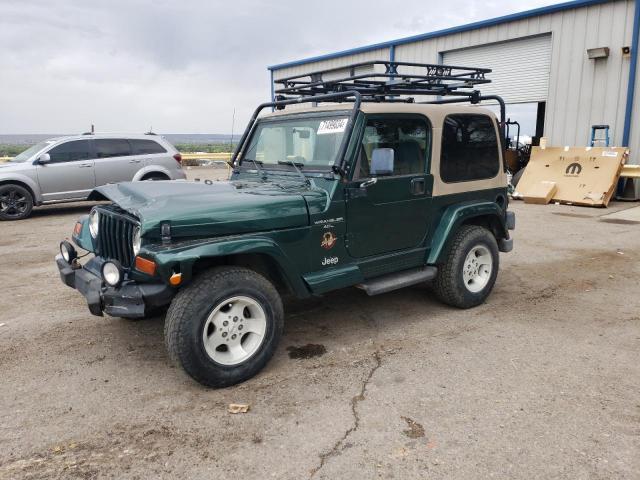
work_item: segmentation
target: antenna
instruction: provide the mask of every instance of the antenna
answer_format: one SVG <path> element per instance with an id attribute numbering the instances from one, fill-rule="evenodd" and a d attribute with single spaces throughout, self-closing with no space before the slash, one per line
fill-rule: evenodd
<path id="1" fill-rule="evenodd" d="M 95 132 L 95 128 L 94 124 L 91 124 L 91 134 L 94 134 Z"/>
<path id="2" fill-rule="evenodd" d="M 235 115 L 236 111 L 235 106 L 233 110 L 232 121 L 231 131 L 230 148 L 230 152 L 234 151 L 233 150 L 233 145 L 234 131 Z"/>

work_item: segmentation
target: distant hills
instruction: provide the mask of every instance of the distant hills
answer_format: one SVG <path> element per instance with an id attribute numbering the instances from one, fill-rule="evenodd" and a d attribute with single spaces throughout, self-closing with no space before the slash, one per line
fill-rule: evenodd
<path id="1" fill-rule="evenodd" d="M 180 134 L 166 134 L 155 132 L 159 135 L 162 135 L 174 144 L 194 144 L 231 143 L 231 134 L 190 134 L 186 133 Z M 32 145 L 49 138 L 63 136 L 71 134 L 0 134 L 0 144 L 21 145 Z M 238 134 L 233 136 L 236 142 L 241 134 Z"/>

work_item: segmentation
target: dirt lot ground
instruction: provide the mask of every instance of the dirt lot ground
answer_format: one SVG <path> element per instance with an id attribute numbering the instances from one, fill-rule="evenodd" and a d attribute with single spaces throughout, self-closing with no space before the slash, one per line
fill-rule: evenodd
<path id="1" fill-rule="evenodd" d="M 204 389 L 170 364 L 162 342 L 162 318 L 136 322 L 90 316 L 81 295 L 60 283 L 53 260 L 60 239 L 69 234 L 76 217 L 88 211 L 88 205 L 39 208 L 28 221 L 0 224 L 0 379 L 0 478 L 152 478 L 335 479 L 339 478 L 520 479 L 640 479 L 640 225 L 623 221 L 605 222 L 609 213 L 634 206 L 620 203 L 606 210 L 561 206 L 536 206 L 513 202 L 518 218 L 514 253 L 501 255 L 501 270 L 495 290 L 486 305 L 464 312 L 440 305 L 422 285 L 371 298 L 357 289 L 347 289 L 305 303 L 287 302 L 285 337 L 273 360 L 260 375 L 242 385 L 220 391 Z M 322 345 L 312 358 L 297 358 L 291 347 Z M 252 406 L 247 414 L 229 415 L 228 403 L 246 402 Z"/>

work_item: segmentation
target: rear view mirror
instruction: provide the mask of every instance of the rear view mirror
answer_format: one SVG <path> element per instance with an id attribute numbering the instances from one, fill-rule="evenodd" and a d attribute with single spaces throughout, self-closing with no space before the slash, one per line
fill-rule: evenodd
<path id="1" fill-rule="evenodd" d="M 42 164 L 46 164 L 50 162 L 51 161 L 50 156 L 48 153 L 43 153 L 38 159 L 38 163 Z"/>
<path id="2" fill-rule="evenodd" d="M 392 148 L 375 148 L 372 153 L 370 172 L 371 176 L 379 176 L 392 175 L 394 170 L 394 161 L 395 153 Z"/>
<path id="3" fill-rule="evenodd" d="M 310 138 L 310 131 L 305 129 L 294 129 L 294 133 L 297 133 L 300 139 L 306 139 Z"/>

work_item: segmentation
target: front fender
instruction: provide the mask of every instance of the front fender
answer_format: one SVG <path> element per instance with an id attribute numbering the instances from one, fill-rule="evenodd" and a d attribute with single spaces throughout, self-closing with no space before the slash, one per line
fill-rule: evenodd
<path id="1" fill-rule="evenodd" d="M 18 183 L 26 185 L 30 189 L 33 194 L 34 198 L 34 203 L 37 205 L 41 204 L 43 201 L 42 195 L 38 183 L 34 179 L 26 175 L 21 174 L 17 173 L 9 173 L 5 174 L 0 174 L 0 183 Z"/>
<path id="2" fill-rule="evenodd" d="M 78 235 L 75 234 L 75 229 L 72 235 L 72 239 L 75 244 L 79 247 L 87 251 L 91 252 L 95 251 L 94 243 L 89 230 L 88 221 L 89 215 L 83 215 L 76 221 L 82 225 L 81 229 Z"/>
<path id="3" fill-rule="evenodd" d="M 162 246 L 159 250 L 143 249 L 142 256 L 146 252 L 153 256 L 158 266 L 158 272 L 163 279 L 168 278 L 178 267 L 185 281 L 191 280 L 194 263 L 202 259 L 211 259 L 241 254 L 263 254 L 269 256 L 279 267 L 285 278 L 297 296 L 302 297 L 309 296 L 309 291 L 295 265 L 272 239 L 264 237 L 252 237 L 250 238 L 235 238 L 219 239 L 211 241 L 189 241 L 169 247 L 165 250 Z"/>
<path id="4" fill-rule="evenodd" d="M 443 259 L 447 242 L 459 227 L 465 222 L 475 217 L 483 217 L 490 216 L 495 218 L 500 226 L 498 233 L 504 238 L 508 238 L 508 232 L 506 228 L 504 211 L 494 202 L 476 202 L 472 203 L 463 203 L 451 205 L 446 208 L 434 233 L 426 264 L 435 264 L 440 263 Z"/>

